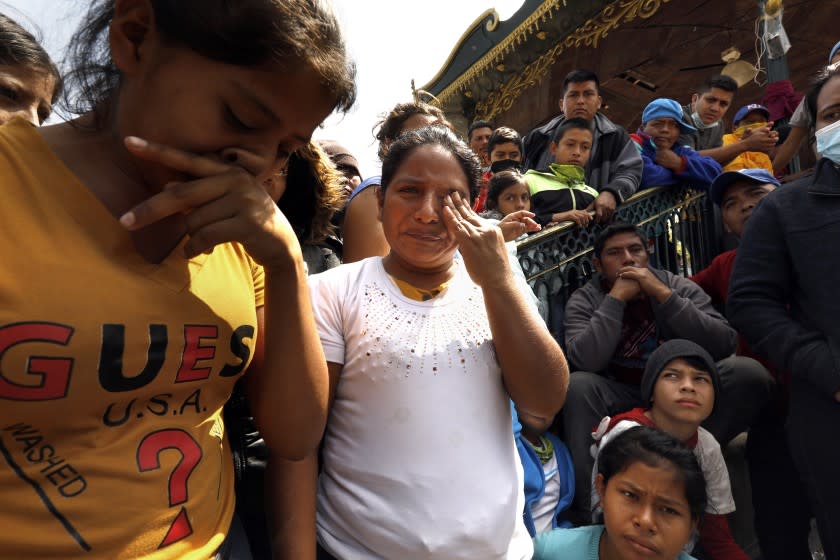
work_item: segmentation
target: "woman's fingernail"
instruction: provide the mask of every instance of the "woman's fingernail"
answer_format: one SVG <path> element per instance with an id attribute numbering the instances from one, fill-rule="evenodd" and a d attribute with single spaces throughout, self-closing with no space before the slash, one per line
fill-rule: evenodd
<path id="1" fill-rule="evenodd" d="M 136 216 L 131 210 L 120 217 L 119 221 L 124 227 L 129 228 L 133 226 L 136 221 Z"/>
<path id="2" fill-rule="evenodd" d="M 126 136 L 125 141 L 126 145 L 137 148 L 144 148 L 148 146 L 148 142 L 141 138 L 134 136 Z"/>

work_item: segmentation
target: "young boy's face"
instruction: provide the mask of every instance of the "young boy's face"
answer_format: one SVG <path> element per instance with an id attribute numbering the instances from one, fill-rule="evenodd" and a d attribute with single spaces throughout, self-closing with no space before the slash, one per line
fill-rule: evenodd
<path id="1" fill-rule="evenodd" d="M 643 133 L 650 137 L 655 145 L 660 149 L 670 149 L 678 139 L 680 134 L 680 130 L 678 122 L 672 118 L 665 117 L 653 119 L 644 124 Z"/>
<path id="2" fill-rule="evenodd" d="M 505 142 L 494 145 L 490 153 L 490 162 L 491 164 L 497 161 L 512 160 L 517 161 L 521 161 L 521 152 L 518 144 L 511 142 Z"/>
<path id="3" fill-rule="evenodd" d="M 591 131 L 583 129 L 571 128 L 566 131 L 557 143 L 553 142 L 550 145 L 550 150 L 554 157 L 555 163 L 562 164 L 571 164 L 584 167 L 589 159 L 593 140 L 593 136 Z"/>
<path id="4" fill-rule="evenodd" d="M 749 125 L 753 125 L 761 123 L 766 124 L 767 122 L 767 118 L 763 112 L 759 111 L 753 111 L 744 116 L 737 124 L 735 128 Z"/>
<path id="5" fill-rule="evenodd" d="M 678 358 L 668 363 L 661 372 L 654 386 L 652 402 L 652 408 L 659 414 L 673 422 L 679 422 L 698 426 L 711 414 L 715 398 L 711 375 L 707 372 L 696 368 L 685 360 Z"/>

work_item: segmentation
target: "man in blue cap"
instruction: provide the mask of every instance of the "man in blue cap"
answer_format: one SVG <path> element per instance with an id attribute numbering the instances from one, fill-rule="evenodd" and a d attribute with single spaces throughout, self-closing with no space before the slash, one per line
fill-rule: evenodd
<path id="1" fill-rule="evenodd" d="M 721 172 L 721 166 L 713 159 L 702 155 L 687 146 L 678 145 L 677 141 L 681 134 L 695 132 L 695 128 L 684 121 L 682 108 L 677 101 L 660 97 L 647 105 L 642 116 L 642 126 L 639 131 L 631 136 L 642 158 L 644 164 L 641 185 L 642 189 L 657 186 L 666 186 L 676 184 L 686 184 L 695 188 L 706 189 L 709 185 Z"/>
<path id="2" fill-rule="evenodd" d="M 757 204 L 768 194 L 781 185 L 779 181 L 764 169 L 756 168 L 726 172 L 718 176 L 712 183 L 709 189 L 709 197 L 720 208 L 725 229 L 740 238 L 747 222 Z M 711 297 L 714 304 L 721 305 L 725 303 L 728 290 L 729 281 L 734 263 L 737 249 L 733 249 L 717 256 L 708 267 L 691 277 Z"/>
<path id="3" fill-rule="evenodd" d="M 755 529 L 764 558 L 770 560 L 804 560 L 810 557 L 808 546 L 811 513 L 805 490 L 800 481 L 787 442 L 784 429 L 788 398 L 789 376 L 766 361 L 758 358 L 739 334 L 737 354 L 758 359 L 777 380 L 774 406 L 767 406 L 751 426 L 746 448 L 755 517 Z M 722 173 L 710 186 L 709 195 L 713 202 L 720 207 L 725 228 L 739 238 L 743 233 L 747 222 L 760 201 L 780 185 L 779 181 L 765 169 L 752 168 Z M 737 248 L 717 256 L 708 267 L 691 278 L 708 294 L 717 307 L 724 307 L 735 260 Z"/>

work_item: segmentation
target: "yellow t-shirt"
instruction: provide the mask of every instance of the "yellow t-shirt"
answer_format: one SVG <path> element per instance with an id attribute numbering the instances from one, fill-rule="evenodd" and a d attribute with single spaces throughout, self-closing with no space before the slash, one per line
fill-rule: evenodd
<path id="1" fill-rule="evenodd" d="M 256 308 L 263 305 L 264 271 L 236 244 L 219 245 L 209 254 L 186 260 L 178 248 L 159 265 L 147 263 L 135 251 L 128 234 L 98 200 L 59 160 L 30 125 L 19 120 L 0 128 L 0 382 L 0 558 L 103 558 L 204 559 L 212 557 L 226 535 L 234 508 L 232 461 L 221 417 L 222 406 L 251 357 L 256 333 Z"/>

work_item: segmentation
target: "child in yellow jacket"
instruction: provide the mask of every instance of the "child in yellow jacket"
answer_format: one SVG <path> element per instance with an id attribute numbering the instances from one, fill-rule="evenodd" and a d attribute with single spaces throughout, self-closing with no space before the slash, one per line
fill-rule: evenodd
<path id="1" fill-rule="evenodd" d="M 769 111 L 765 106 L 758 104 L 749 104 L 738 110 L 733 119 L 733 132 L 723 136 L 723 145 L 729 145 L 740 141 L 750 130 L 763 127 L 768 125 Z M 723 171 L 734 171 L 745 169 L 764 168 L 771 174 L 774 173 L 771 159 L 765 152 L 747 151 L 739 155 L 723 167 Z"/>

